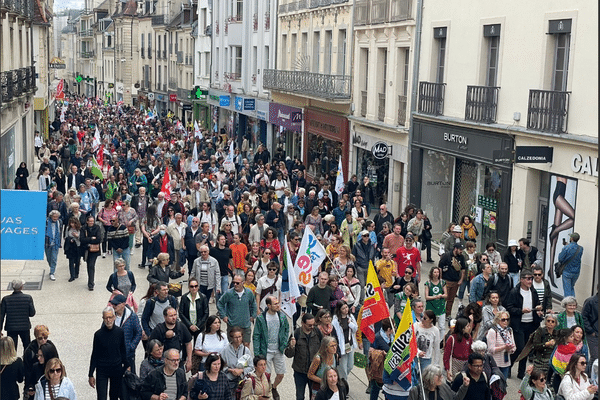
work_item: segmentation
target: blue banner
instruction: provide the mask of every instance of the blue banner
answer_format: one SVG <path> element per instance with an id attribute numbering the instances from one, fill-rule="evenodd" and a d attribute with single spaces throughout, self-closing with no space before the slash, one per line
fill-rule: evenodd
<path id="1" fill-rule="evenodd" d="M 0 229 L 1 235 L 0 260 L 44 260 L 44 255 L 46 212 L 48 193 L 44 191 L 0 190 L 0 208 L 1 222 Z"/>

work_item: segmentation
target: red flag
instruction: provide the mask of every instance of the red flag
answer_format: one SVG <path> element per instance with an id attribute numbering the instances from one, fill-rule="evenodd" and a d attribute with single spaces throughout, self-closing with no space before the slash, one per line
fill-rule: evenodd
<path id="1" fill-rule="evenodd" d="M 372 261 L 370 261 L 366 280 L 364 304 L 360 313 L 360 329 L 372 344 L 375 338 L 374 324 L 382 319 L 389 318 L 389 310 L 386 303 L 384 295 L 379 283 Z"/>
<path id="2" fill-rule="evenodd" d="M 161 189 L 165 196 L 165 198 L 168 202 L 170 199 L 171 189 L 170 180 L 170 176 L 168 166 L 167 166 L 164 173 L 163 181 Z"/>
<path id="3" fill-rule="evenodd" d="M 105 146 L 101 145 L 98 150 L 97 157 L 97 161 L 100 167 L 102 168 L 103 166 L 104 148 L 104 147 Z"/>

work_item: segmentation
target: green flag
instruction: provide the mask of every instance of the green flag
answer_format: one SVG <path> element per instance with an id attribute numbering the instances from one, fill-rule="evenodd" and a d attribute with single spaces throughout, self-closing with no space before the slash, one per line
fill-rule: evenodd
<path id="1" fill-rule="evenodd" d="M 97 179 L 104 180 L 102 170 L 95 157 L 94 155 L 93 160 L 93 162 L 91 168 L 91 173 L 95 176 L 99 178 Z"/>

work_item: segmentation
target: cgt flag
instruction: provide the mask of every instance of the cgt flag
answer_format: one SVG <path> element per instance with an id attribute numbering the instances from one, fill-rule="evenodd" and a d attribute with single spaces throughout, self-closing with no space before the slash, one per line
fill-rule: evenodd
<path id="1" fill-rule="evenodd" d="M 360 329 L 372 344 L 375 339 L 375 335 L 374 324 L 386 318 L 389 318 L 389 311 L 378 279 L 372 261 L 370 261 L 367 276 L 365 291 L 365 297 L 363 306 L 361 310 L 361 318 Z"/>
<path id="2" fill-rule="evenodd" d="M 163 192 L 165 197 L 166 201 L 169 201 L 171 196 L 171 195 L 170 175 L 168 166 L 167 166 L 164 173 L 163 182 L 161 188 L 161 192 Z"/>
<path id="3" fill-rule="evenodd" d="M 414 329 L 410 299 L 408 299 L 392 345 L 385 359 L 384 366 L 385 371 L 390 375 L 390 379 L 396 380 L 399 385 L 405 390 L 409 390 L 412 384 L 411 365 L 418 351 Z"/>

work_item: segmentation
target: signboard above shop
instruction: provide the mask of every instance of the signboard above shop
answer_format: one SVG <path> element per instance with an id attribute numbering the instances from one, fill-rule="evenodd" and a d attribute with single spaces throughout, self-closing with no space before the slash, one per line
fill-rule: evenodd
<path id="1" fill-rule="evenodd" d="M 384 159 L 390 154 L 390 146 L 389 146 L 384 142 L 378 142 L 373 145 L 373 146 L 371 150 L 374 157 L 379 160 Z"/>
<path id="2" fill-rule="evenodd" d="M 553 148 L 546 146 L 517 146 L 516 148 L 515 163 L 552 163 L 553 157 Z"/>

